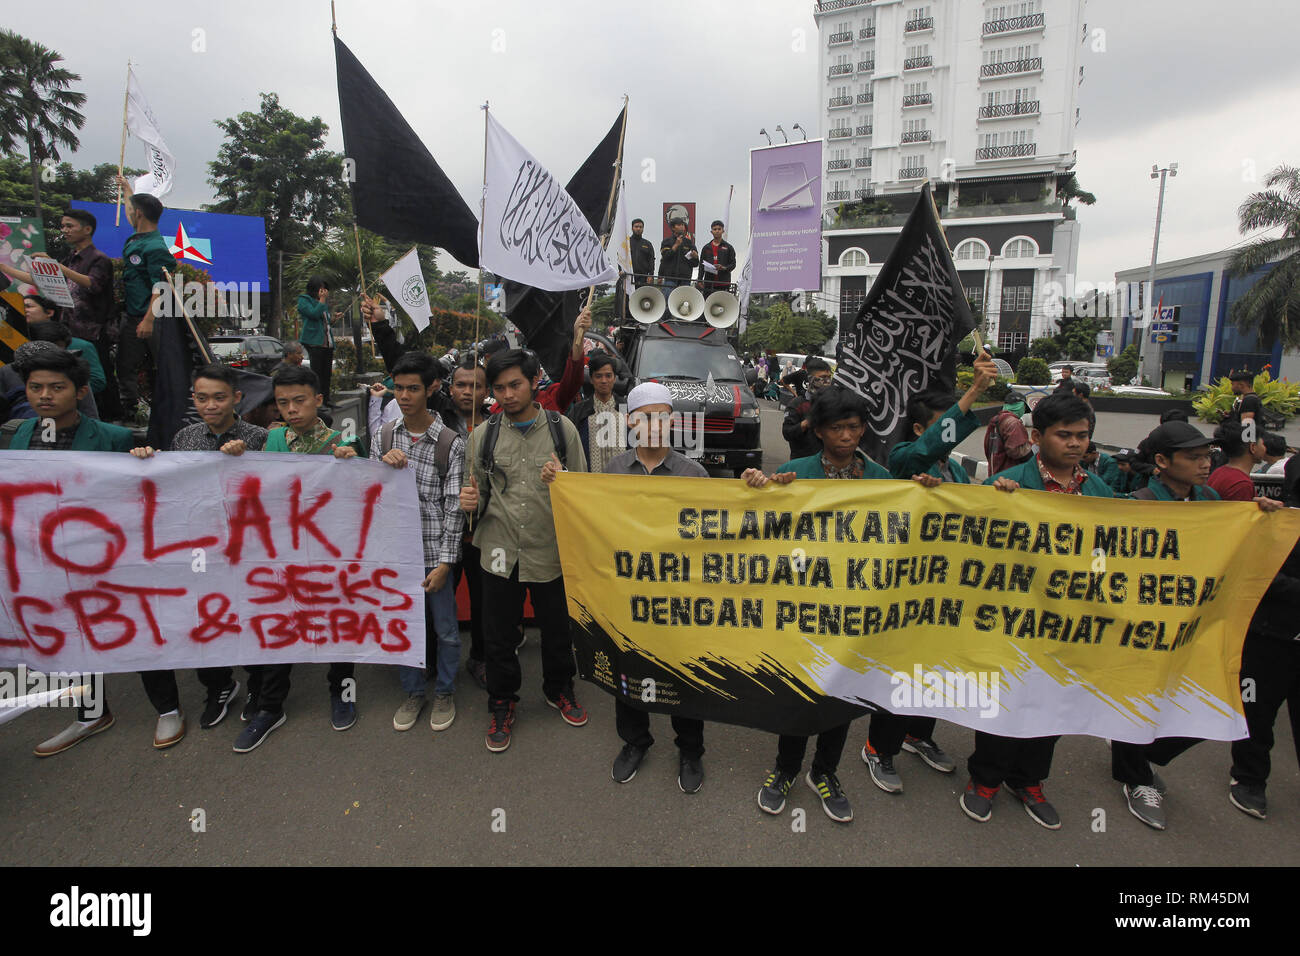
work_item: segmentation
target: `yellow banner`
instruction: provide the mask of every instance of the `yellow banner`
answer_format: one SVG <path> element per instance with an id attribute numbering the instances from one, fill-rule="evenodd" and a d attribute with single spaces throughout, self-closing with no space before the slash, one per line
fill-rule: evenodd
<path id="1" fill-rule="evenodd" d="M 561 474 L 550 489 L 579 666 L 584 678 L 644 709 L 753 726 L 779 733 L 816 733 L 877 706 L 897 713 L 927 715 L 1010 737 L 1076 733 L 1140 743 L 1168 735 L 1234 740 L 1246 734 L 1238 683 L 1243 638 L 1254 609 L 1300 533 L 1300 510 L 1266 514 L 1246 502 L 1140 502 L 946 484 L 931 490 L 907 481 L 801 481 L 755 490 L 736 480 Z"/>

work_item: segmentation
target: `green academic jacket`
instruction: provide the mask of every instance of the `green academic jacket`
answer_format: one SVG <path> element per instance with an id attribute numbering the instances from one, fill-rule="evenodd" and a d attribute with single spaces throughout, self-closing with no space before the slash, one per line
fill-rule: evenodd
<path id="1" fill-rule="evenodd" d="M 793 460 L 782 465 L 776 469 L 776 473 L 795 472 L 797 478 L 804 478 L 825 479 L 826 475 L 821 460 L 821 452 L 813 455 Z M 888 479 L 892 476 L 888 471 L 867 457 L 862 451 L 858 450 L 855 454 L 864 462 L 863 479 Z"/>
<path id="2" fill-rule="evenodd" d="M 916 440 L 897 443 L 891 450 L 888 457 L 889 471 L 893 477 L 906 480 L 917 474 L 926 473 L 940 478 L 944 477 L 940 469 L 941 464 L 948 463 L 954 483 L 970 483 L 970 478 L 964 467 L 947 461 L 952 450 L 980 427 L 978 417 L 972 412 L 962 414 L 958 405 L 954 404 L 941 418 L 923 432 Z M 952 427 L 953 442 L 942 441 L 945 427 Z M 945 426 L 946 421 L 952 421 L 954 426 Z"/>
<path id="3" fill-rule="evenodd" d="M 1023 463 L 989 477 L 983 484 L 990 485 L 999 477 L 1004 477 L 1015 481 L 1023 488 L 1035 490 L 1045 490 L 1043 481 L 1039 472 L 1037 455 Z M 1094 474 L 1085 472 L 1085 478 L 1080 490 L 1084 496 L 1111 498 L 1115 495 L 1109 486 Z"/>
<path id="4" fill-rule="evenodd" d="M 137 443 L 132 432 L 128 429 L 82 415 L 70 451 L 98 451 L 129 452 Z M 33 418 L 26 420 L 17 428 L 9 445 L 10 450 L 28 450 L 39 419 Z"/>

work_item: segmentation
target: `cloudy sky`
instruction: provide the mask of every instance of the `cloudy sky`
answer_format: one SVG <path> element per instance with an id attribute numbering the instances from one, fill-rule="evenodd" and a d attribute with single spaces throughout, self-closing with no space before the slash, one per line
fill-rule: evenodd
<path id="1" fill-rule="evenodd" d="M 697 201 L 704 222 L 721 215 L 730 184 L 736 187 L 730 235 L 747 235 L 748 148 L 764 143 L 758 128 L 801 123 L 817 135 L 822 95 L 815 40 L 795 51 L 795 30 L 815 34 L 811 0 L 604 0 L 432 2 L 336 0 L 339 34 L 395 102 L 475 208 L 482 169 L 482 101 L 490 101 L 495 116 L 563 181 L 569 177 L 617 115 L 623 93 L 631 96 L 625 162 L 631 213 L 650 219 L 663 201 Z M 1085 51 L 1077 137 L 1079 181 L 1098 196 L 1097 206 L 1083 209 L 1079 277 L 1096 282 L 1149 261 L 1157 190 L 1149 175 L 1152 163 L 1180 163 L 1167 193 L 1160 260 L 1206 253 L 1239 242 L 1234 209 L 1275 164 L 1300 164 L 1300 125 L 1295 122 L 1300 61 L 1293 46 L 1300 8 L 1275 0 L 1089 0 L 1088 26 L 1105 30 L 1105 52 Z M 222 141 L 213 121 L 258 108 L 260 91 L 273 91 L 296 114 L 321 116 L 330 126 L 330 147 L 342 151 L 327 0 L 177 2 L 151 7 L 147 19 L 102 2 L 75 0 L 58 4 L 58 17 L 29 18 L 19 32 L 62 53 L 88 97 L 77 165 L 117 161 L 126 59 L 130 58 L 180 166 L 170 205 L 192 208 L 212 199 L 205 169 Z M 141 145 L 128 145 L 128 162 L 144 165 Z"/>

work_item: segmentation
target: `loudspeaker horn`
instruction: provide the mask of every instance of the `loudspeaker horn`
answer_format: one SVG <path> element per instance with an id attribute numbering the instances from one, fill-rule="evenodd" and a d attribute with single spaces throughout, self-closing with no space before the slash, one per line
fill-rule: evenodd
<path id="1" fill-rule="evenodd" d="M 651 324 L 658 321 L 663 315 L 666 305 L 666 301 L 662 292 L 656 287 L 647 285 L 636 289 L 630 298 L 628 307 L 631 315 L 636 321 L 645 324 Z"/>
<path id="2" fill-rule="evenodd" d="M 715 328 L 722 329 L 728 328 L 737 323 L 740 314 L 739 301 L 737 296 L 725 290 L 719 290 L 711 294 L 705 301 L 704 314 L 707 322 Z"/>
<path id="3" fill-rule="evenodd" d="M 684 321 L 695 321 L 703 314 L 705 302 L 704 297 L 701 292 L 691 286 L 678 286 L 669 294 L 668 302 L 669 318 Z"/>

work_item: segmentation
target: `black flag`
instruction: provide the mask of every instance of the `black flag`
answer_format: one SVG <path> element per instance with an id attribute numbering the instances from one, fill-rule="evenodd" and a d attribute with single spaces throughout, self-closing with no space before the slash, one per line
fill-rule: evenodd
<path id="1" fill-rule="evenodd" d="M 475 268 L 478 264 L 477 219 L 407 121 L 344 43 L 335 36 L 337 81 L 345 154 L 345 175 L 350 177 L 356 224 L 392 241 L 430 244 L 445 250 L 461 263 Z"/>
<path id="2" fill-rule="evenodd" d="M 835 380 L 865 398 L 869 413 L 863 448 L 875 461 L 884 462 L 888 448 L 905 436 L 907 400 L 920 393 L 930 391 L 953 392 L 956 381 L 956 346 L 974 327 L 974 320 L 926 184 L 895 245 L 867 295 L 844 342 Z"/>
<path id="3" fill-rule="evenodd" d="M 525 335 L 529 347 L 536 353 L 549 375 L 556 380 L 561 377 L 572 340 L 572 327 L 586 295 L 586 291 L 550 292 L 505 280 L 504 288 L 508 318 Z M 573 176 L 565 188 L 595 231 L 603 236 L 611 226 L 605 220 L 609 206 L 609 199 L 616 181 L 615 164 L 618 158 L 624 111 L 620 111 L 610 130 Z"/>

